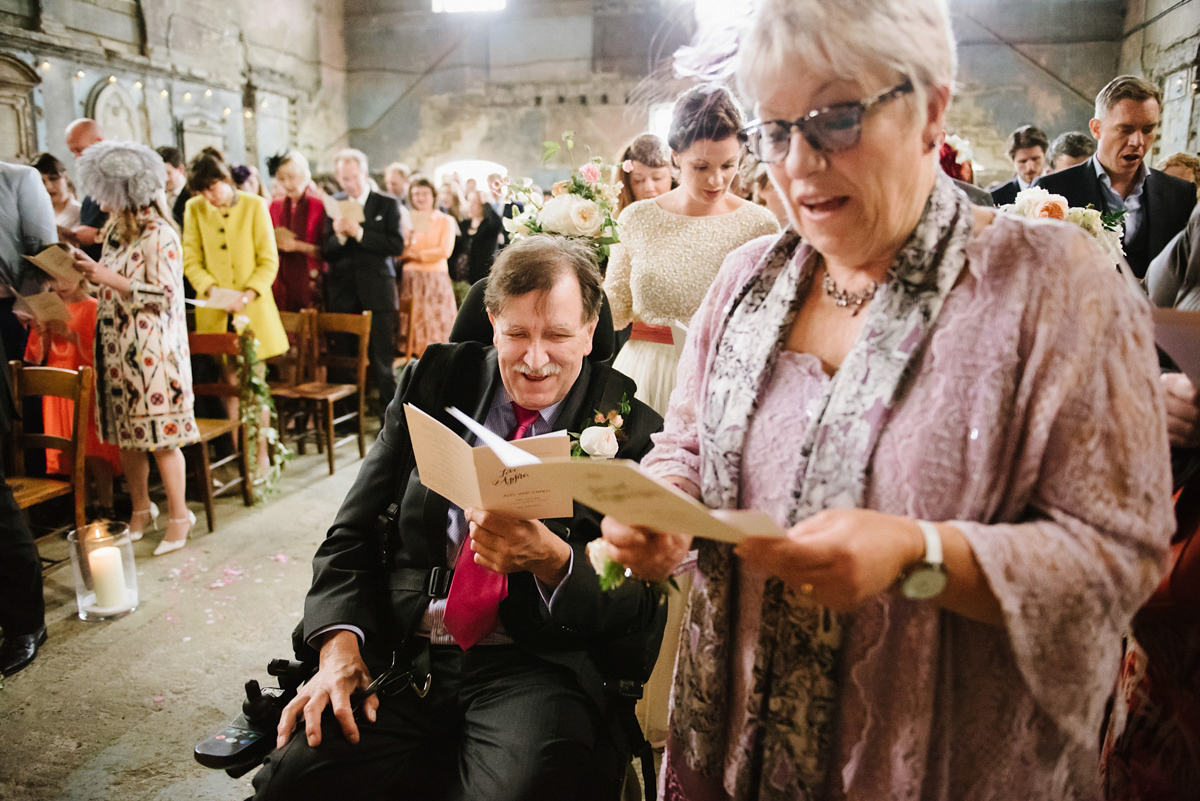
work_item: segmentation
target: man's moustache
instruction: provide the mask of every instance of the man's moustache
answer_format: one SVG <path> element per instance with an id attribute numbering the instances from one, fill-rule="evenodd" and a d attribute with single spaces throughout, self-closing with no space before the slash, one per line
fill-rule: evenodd
<path id="1" fill-rule="evenodd" d="M 516 371 L 530 378 L 541 378 L 556 375 L 560 373 L 562 368 L 558 365 L 554 364 L 549 364 L 541 368 L 535 369 L 525 364 L 521 364 L 514 367 Z"/>

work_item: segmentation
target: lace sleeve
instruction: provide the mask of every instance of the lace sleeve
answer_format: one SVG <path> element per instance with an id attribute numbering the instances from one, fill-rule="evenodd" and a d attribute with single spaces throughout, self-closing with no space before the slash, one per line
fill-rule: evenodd
<path id="1" fill-rule="evenodd" d="M 1040 706 L 1078 742 L 1094 744 L 1120 658 L 1121 640 L 1135 611 L 1157 585 L 1174 522 L 1164 406 L 1158 384 L 1152 325 L 1147 300 L 1132 293 L 1084 236 L 1074 237 L 1062 258 L 1091 269 L 1066 269 L 1047 279 L 1067 286 L 1047 287 L 1029 324 L 1024 365 L 1014 391 L 1029 398 L 1024 419 L 1012 422 L 1020 449 L 1036 457 L 1014 457 L 1012 481 L 1030 487 L 1026 512 L 1015 511 L 1008 519 L 1035 518 L 1008 526 L 957 521 L 1000 603 L 1019 672 Z"/>

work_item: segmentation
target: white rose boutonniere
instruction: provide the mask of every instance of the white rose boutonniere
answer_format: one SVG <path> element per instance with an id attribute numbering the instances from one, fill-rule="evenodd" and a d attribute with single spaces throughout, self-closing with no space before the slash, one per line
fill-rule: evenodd
<path id="1" fill-rule="evenodd" d="M 605 413 L 597 410 L 587 422 L 592 424 L 583 427 L 579 434 L 570 434 L 573 441 L 572 455 L 576 457 L 589 457 L 595 459 L 610 459 L 615 457 L 620 447 L 620 440 L 624 439 L 623 425 L 631 407 L 627 395 L 623 395 L 617 409 Z"/>
<path id="2" fill-rule="evenodd" d="M 579 439 L 579 446 L 584 453 L 594 459 L 612 459 L 618 451 L 617 430 L 610 425 L 595 425 L 584 429 L 581 433 Z"/>

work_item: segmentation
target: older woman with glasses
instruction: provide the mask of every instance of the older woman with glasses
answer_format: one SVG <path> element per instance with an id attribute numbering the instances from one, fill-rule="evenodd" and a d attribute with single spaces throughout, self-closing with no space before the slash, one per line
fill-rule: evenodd
<path id="1" fill-rule="evenodd" d="M 642 465 L 715 509 L 750 508 L 767 512 L 787 533 L 780 539 L 745 539 L 737 548 L 702 540 L 677 663 L 664 779 L 667 799 L 1072 799 L 1097 797 L 1098 734 L 1130 618 L 1156 584 L 1172 525 L 1167 437 L 1147 302 L 1121 281 L 1087 235 L 1063 223 L 1020 219 L 974 207 L 937 168 L 937 146 L 955 78 L 956 54 L 945 0 L 764 0 L 744 41 L 737 74 L 761 117 L 742 132 L 784 198 L 792 225 L 782 236 L 751 242 L 729 256 L 693 321 L 663 434 Z M 646 580 L 666 576 L 693 545 L 689 538 L 628 527 L 608 518 L 603 527 L 614 557 Z"/>

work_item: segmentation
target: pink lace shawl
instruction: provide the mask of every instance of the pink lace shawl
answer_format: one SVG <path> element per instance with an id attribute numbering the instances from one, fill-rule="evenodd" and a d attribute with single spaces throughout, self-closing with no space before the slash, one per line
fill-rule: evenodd
<path id="1" fill-rule="evenodd" d="M 1130 292 L 1085 234 L 1066 224 L 1028 221 L 1001 215 L 968 246 L 969 274 L 948 296 L 916 375 L 879 434 L 864 505 L 881 511 L 956 523 L 967 537 L 1005 615 L 1004 628 L 989 627 L 888 592 L 858 609 L 844 637 L 835 762 L 841 780 L 838 795 L 858 799 L 1055 799 L 1096 797 L 1098 727 L 1117 670 L 1122 636 L 1135 610 L 1156 584 L 1173 521 L 1165 424 L 1147 303 Z M 660 476 L 681 475 L 700 483 L 704 458 L 698 435 L 698 401 L 705 397 L 713 350 L 710 335 L 775 238 L 757 240 L 732 253 L 692 323 L 664 430 L 642 465 Z M 686 739 L 672 740 L 667 761 L 686 755 Z M 674 706 L 697 703 L 676 685 Z M 693 604 L 709 590 L 700 579 L 693 588 Z M 685 631 L 680 649 L 699 639 L 697 631 Z M 764 764 L 764 777 L 788 767 Z M 790 432 L 797 447 L 805 432 Z"/>

